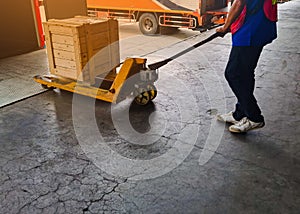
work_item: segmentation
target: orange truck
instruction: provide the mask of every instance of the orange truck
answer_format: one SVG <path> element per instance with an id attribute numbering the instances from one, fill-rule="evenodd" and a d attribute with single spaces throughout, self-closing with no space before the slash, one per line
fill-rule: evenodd
<path id="1" fill-rule="evenodd" d="M 159 33 L 160 29 L 169 27 L 178 28 L 184 28 L 205 30 L 211 28 L 212 26 L 224 23 L 228 10 L 227 5 L 229 0 L 87 0 L 88 12 L 90 16 L 115 18 L 120 19 L 126 19 L 135 22 L 139 22 L 139 27 L 141 32 L 146 35 L 151 35 Z"/>

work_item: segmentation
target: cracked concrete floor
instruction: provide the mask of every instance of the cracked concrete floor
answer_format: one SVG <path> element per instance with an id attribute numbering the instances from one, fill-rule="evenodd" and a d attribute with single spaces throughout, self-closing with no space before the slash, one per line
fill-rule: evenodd
<path id="1" fill-rule="evenodd" d="M 245 135 L 232 135 L 227 131 L 228 125 L 223 127 L 220 140 L 217 144 L 208 144 L 208 136 L 216 136 L 213 127 L 215 113 L 232 108 L 235 100 L 222 75 L 230 49 L 230 36 L 218 39 L 194 51 L 167 65 L 160 70 L 160 78 L 157 83 L 159 94 L 151 105 L 141 108 L 124 101 L 115 106 L 101 101 L 95 103 L 95 115 L 97 128 L 101 133 L 103 139 L 113 151 L 130 160 L 148 161 L 162 156 L 172 150 L 177 144 L 188 153 L 184 161 L 175 164 L 174 169 L 148 180 L 134 180 L 130 177 L 113 175 L 99 168 L 96 162 L 84 151 L 76 133 L 72 108 L 72 93 L 50 91 L 0 109 L 0 213 L 295 213 L 299 213 L 300 206 L 299 113 L 299 78 L 300 46 L 298 21 L 299 17 L 300 1 L 296 0 L 280 5 L 279 37 L 275 42 L 265 48 L 257 69 L 257 83 L 255 92 L 266 119 L 266 125 L 263 129 L 251 132 Z M 112 118 L 112 111 L 122 114 L 127 108 L 131 125 L 140 133 L 146 133 L 153 128 L 162 126 L 164 131 L 152 145 L 133 145 L 122 137 L 116 127 L 117 119 Z M 172 55 L 179 50 L 205 38 L 207 33 L 146 56 L 151 62 Z M 204 164 L 199 166 L 199 157 L 208 152 L 213 156 Z M 87 137 L 91 136 L 89 127 L 84 127 L 84 117 L 81 121 Z M 82 97 L 82 107 L 91 99 Z M 120 164 L 120 168 L 120 172 L 128 166 Z M 218 122 L 215 128 L 220 128 Z M 189 142 L 195 137 L 195 142 Z M 191 144 L 192 150 L 187 150 Z M 77 110 L 84 112 L 83 108 Z M 221 97 L 219 91 L 223 92 Z"/>

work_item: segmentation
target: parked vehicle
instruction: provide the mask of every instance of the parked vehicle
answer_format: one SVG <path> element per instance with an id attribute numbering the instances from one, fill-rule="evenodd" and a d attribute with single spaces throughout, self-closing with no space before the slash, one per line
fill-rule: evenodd
<path id="1" fill-rule="evenodd" d="M 163 27 L 198 29 L 204 30 L 210 28 L 214 25 L 223 24 L 228 13 L 227 4 L 227 0 L 125 0 L 87 0 L 88 12 L 90 16 L 103 17 L 113 17 L 119 19 L 126 19 L 130 21 L 139 22 L 139 26 L 140 30 L 143 34 L 150 35 L 156 34 Z"/>

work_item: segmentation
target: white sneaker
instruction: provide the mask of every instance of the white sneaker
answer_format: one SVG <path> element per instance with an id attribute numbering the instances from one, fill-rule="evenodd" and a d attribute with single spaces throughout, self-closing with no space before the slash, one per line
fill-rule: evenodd
<path id="1" fill-rule="evenodd" d="M 250 120 L 246 117 L 245 117 L 237 123 L 229 127 L 229 131 L 235 133 L 243 133 L 252 130 L 264 127 L 265 123 L 266 122 L 254 122 Z"/>
<path id="2" fill-rule="evenodd" d="M 233 116 L 233 112 L 232 111 L 226 114 L 218 114 L 217 116 L 217 120 L 219 120 L 219 121 L 228 123 L 235 124 L 239 122 L 240 121 L 235 120 Z"/>

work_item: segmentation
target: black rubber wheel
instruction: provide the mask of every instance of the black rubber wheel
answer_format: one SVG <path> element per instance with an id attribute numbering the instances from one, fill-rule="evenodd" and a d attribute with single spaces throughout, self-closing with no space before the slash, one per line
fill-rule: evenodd
<path id="1" fill-rule="evenodd" d="M 152 84 L 148 84 L 147 86 L 147 90 L 150 96 L 150 100 L 156 99 L 155 98 L 157 95 L 157 91 L 156 87 Z"/>
<path id="2" fill-rule="evenodd" d="M 137 88 L 135 92 L 135 96 L 134 101 L 139 105 L 147 105 L 151 100 L 151 96 L 150 94 L 146 89 L 142 88 Z"/>
<path id="3" fill-rule="evenodd" d="M 42 88 L 47 89 L 48 89 L 48 86 L 44 84 L 41 84 Z"/>
<path id="4" fill-rule="evenodd" d="M 146 13 L 142 14 L 139 20 L 139 27 L 141 32 L 145 35 L 153 35 L 157 34 L 158 30 L 158 22 L 154 14 L 150 13 Z"/>
<path id="5" fill-rule="evenodd" d="M 45 84 L 41 84 L 42 88 L 50 90 L 56 89 L 54 87 L 50 87 Z"/>

